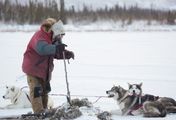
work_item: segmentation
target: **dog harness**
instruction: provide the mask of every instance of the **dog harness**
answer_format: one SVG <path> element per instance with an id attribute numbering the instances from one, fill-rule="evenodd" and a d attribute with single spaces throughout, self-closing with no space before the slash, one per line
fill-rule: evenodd
<path id="1" fill-rule="evenodd" d="M 143 96 L 141 96 L 137 95 L 139 96 L 133 95 L 127 95 L 130 97 L 135 97 L 133 98 L 137 97 L 136 103 L 131 107 L 128 113 L 128 115 L 133 115 L 133 111 L 135 111 L 141 109 L 143 107 L 143 103 L 146 101 L 155 101 L 159 99 L 159 96 L 149 95 L 151 94 L 146 94 Z"/>

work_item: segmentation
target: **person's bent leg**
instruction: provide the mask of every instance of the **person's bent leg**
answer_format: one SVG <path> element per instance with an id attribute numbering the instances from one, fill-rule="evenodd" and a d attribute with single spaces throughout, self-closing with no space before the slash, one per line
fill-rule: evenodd
<path id="1" fill-rule="evenodd" d="M 33 112 L 36 113 L 40 113 L 44 111 L 44 109 L 42 97 L 41 95 L 44 93 L 42 93 L 43 89 L 42 91 L 42 86 L 39 81 L 41 80 L 39 78 L 28 75 L 27 74 L 27 79 L 30 91 L 30 98 L 32 106 Z"/>

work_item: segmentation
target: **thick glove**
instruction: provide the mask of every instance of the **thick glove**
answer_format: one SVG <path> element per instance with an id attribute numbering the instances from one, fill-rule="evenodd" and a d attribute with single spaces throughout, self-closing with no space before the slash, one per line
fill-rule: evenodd
<path id="1" fill-rule="evenodd" d="M 64 44 L 59 44 L 57 45 L 56 46 L 56 52 L 54 57 L 57 59 L 63 59 L 63 51 L 65 51 L 65 49 L 66 45 Z"/>
<path id="2" fill-rule="evenodd" d="M 64 50 L 65 58 L 66 59 L 72 59 L 70 58 L 74 59 L 74 53 L 72 51 Z M 57 54 L 56 52 L 55 58 L 58 59 L 63 59 L 63 51 L 62 53 L 58 52 Z"/>
<path id="3" fill-rule="evenodd" d="M 62 40 L 60 36 L 55 36 L 57 37 L 53 38 L 52 44 L 59 45 L 57 44 L 62 44 Z"/>
<path id="4" fill-rule="evenodd" d="M 74 59 L 74 53 L 71 51 L 65 50 L 64 52 L 66 60 L 67 59 L 72 59 L 70 58 Z"/>
<path id="5" fill-rule="evenodd" d="M 68 45 L 65 44 L 60 44 L 56 45 L 56 54 L 59 53 L 63 53 L 64 50 L 65 52 L 65 47 Z"/>

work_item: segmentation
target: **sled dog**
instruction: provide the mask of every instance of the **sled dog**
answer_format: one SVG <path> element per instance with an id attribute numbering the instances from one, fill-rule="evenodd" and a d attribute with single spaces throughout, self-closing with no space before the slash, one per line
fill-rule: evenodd
<path id="1" fill-rule="evenodd" d="M 127 90 L 123 88 L 120 86 L 113 86 L 110 90 L 106 91 L 106 95 L 107 94 L 109 98 L 114 98 L 115 101 L 117 101 L 117 103 L 119 106 L 122 115 L 136 115 L 143 114 L 144 117 L 164 117 L 166 116 L 166 112 L 165 107 L 160 103 L 162 102 L 156 101 L 147 101 L 148 97 L 146 96 L 142 99 L 137 95 L 132 95 L 128 92 L 132 90 Z M 133 89 L 132 92 L 133 94 Z M 143 92 L 138 92 L 141 93 Z"/>
<path id="2" fill-rule="evenodd" d="M 17 87 L 13 86 L 6 86 L 6 92 L 4 96 L 3 97 L 4 99 L 8 99 L 12 101 L 10 102 L 13 103 L 8 105 L 4 108 L 6 109 L 21 108 L 30 108 L 31 106 L 29 95 L 29 93 L 24 91 L 21 89 Z M 49 96 L 48 103 L 48 108 L 52 108 L 53 106 L 53 102 L 51 98 Z"/>
<path id="3" fill-rule="evenodd" d="M 147 101 L 153 101 L 160 102 L 164 107 L 167 113 L 176 113 L 176 101 L 172 98 L 166 97 L 162 97 L 156 96 L 149 94 L 144 94 L 143 96 L 142 89 L 142 83 L 138 84 L 129 84 L 128 82 L 129 87 L 128 92 L 128 94 L 132 96 L 136 96 L 140 98 L 139 99 L 141 103 Z"/>
<path id="4" fill-rule="evenodd" d="M 137 96 L 142 95 L 142 87 L 141 89 L 142 83 L 138 84 L 132 84 L 128 83 L 128 88 L 129 86 L 128 91 L 128 95 L 136 95 Z"/>

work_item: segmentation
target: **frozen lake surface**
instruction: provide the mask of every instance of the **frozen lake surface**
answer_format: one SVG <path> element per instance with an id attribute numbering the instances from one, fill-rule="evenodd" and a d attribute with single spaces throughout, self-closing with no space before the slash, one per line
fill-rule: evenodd
<path id="1" fill-rule="evenodd" d="M 143 82 L 143 92 L 161 96 L 167 96 L 176 99 L 176 91 L 175 93 L 176 79 L 176 32 L 67 32 L 63 41 L 68 45 L 68 49 L 74 51 L 75 55 L 75 60 L 70 60 L 70 64 L 67 65 L 68 78 L 70 87 L 71 95 L 100 96 L 106 96 L 105 91 L 110 89 L 114 85 L 120 85 L 126 88 L 128 87 L 127 83 L 138 83 Z M 0 71 L 1 75 L 0 94 L 1 97 L 5 92 L 5 85 L 15 85 L 20 87 L 27 86 L 25 74 L 22 72 L 21 67 L 23 54 L 30 39 L 34 32 L 0 32 L 0 39 L 0 64 L 1 68 Z M 51 83 L 52 89 L 51 93 L 56 94 L 67 94 L 65 80 L 64 65 L 62 60 L 55 60 L 55 67 Z M 102 98 L 93 106 L 98 107 L 102 110 L 107 111 L 117 109 L 119 108 L 113 100 L 106 98 Z M 30 108 L 29 109 L 7 110 L 0 110 L 0 115 L 17 114 L 25 113 L 32 110 Z M 130 120 L 137 119 L 147 119 L 140 116 L 129 116 L 125 117 L 114 115 L 112 119 Z M 56 107 L 67 101 L 65 97 L 57 96 L 51 96 L 54 100 Z M 76 120 L 96 120 L 96 116 L 90 116 L 86 114 Z M 9 103 L 9 101 L 5 101 L 0 97 L 0 108 Z M 176 115 L 168 115 L 163 120 L 171 120 L 175 119 Z M 97 98 L 92 97 L 88 100 L 94 102 Z"/>

